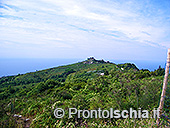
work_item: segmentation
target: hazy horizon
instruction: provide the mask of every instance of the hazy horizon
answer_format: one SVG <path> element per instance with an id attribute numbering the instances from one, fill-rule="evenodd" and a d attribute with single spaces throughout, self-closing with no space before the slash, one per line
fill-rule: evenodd
<path id="1" fill-rule="evenodd" d="M 66 65 L 75 63 L 80 62 L 85 60 L 87 58 L 83 59 L 61 59 L 57 58 L 53 59 L 45 58 L 27 58 L 23 59 L 19 58 L 18 59 L 0 58 L 1 63 L 0 64 L 0 77 L 5 76 L 9 76 L 14 75 L 23 74 L 31 72 L 33 72 L 50 68 Z M 166 61 L 157 61 L 139 60 L 111 60 L 113 59 L 107 60 L 103 58 L 95 58 L 98 59 L 104 59 L 105 61 L 109 61 L 113 63 L 119 64 L 124 63 L 133 63 L 140 69 L 149 69 L 147 70 L 153 71 L 156 69 L 158 69 L 159 65 L 163 68 L 165 68 L 165 65 Z"/>

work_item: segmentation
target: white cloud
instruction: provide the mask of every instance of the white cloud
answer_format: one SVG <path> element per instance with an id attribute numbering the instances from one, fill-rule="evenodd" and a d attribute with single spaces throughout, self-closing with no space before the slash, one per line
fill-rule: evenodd
<path id="1" fill-rule="evenodd" d="M 105 1 L 93 0 L 95 1 L 85 0 L 39 0 L 35 1 L 31 0 L 27 1 L 15 0 L 8 1 L 3 1 L 2 5 L 7 9 L 1 8 L 1 12 L 4 17 L 0 17 L 0 33 L 2 33 L 0 36 L 0 42 L 6 41 L 13 42 L 17 42 L 24 47 L 24 44 L 35 44 L 35 47 L 39 47 L 36 45 L 42 45 L 47 47 L 49 45 L 60 48 L 81 49 L 88 50 L 89 46 L 92 48 L 113 48 L 121 46 L 128 42 L 129 44 L 137 46 L 138 45 L 148 45 L 152 47 L 166 48 L 170 47 L 170 37 L 169 39 L 170 31 L 170 24 L 168 18 L 170 15 L 166 13 L 170 8 L 165 9 L 150 1 L 145 3 L 132 0 L 124 2 L 120 1 L 121 2 L 107 0 Z M 3 46 L 11 44 L 4 43 Z"/>

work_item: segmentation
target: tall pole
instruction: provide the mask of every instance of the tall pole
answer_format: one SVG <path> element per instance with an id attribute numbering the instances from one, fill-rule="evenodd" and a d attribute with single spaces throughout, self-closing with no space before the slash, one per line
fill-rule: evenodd
<path id="1" fill-rule="evenodd" d="M 169 47 L 167 57 L 167 61 L 166 66 L 164 79 L 162 91 L 160 102 L 159 107 L 159 117 L 162 113 L 163 107 L 164 106 L 164 102 L 166 91 L 168 80 L 169 71 L 170 63 L 170 49 Z M 158 118 L 156 123 L 157 123 L 158 126 L 160 123 L 160 119 Z"/>

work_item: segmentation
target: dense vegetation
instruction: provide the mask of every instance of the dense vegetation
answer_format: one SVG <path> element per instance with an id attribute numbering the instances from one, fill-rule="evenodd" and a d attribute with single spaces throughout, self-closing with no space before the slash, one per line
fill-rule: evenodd
<path id="1" fill-rule="evenodd" d="M 111 108 L 121 110 L 132 108 L 138 110 L 138 108 L 149 110 L 151 113 L 153 109 L 158 107 L 164 73 L 164 69 L 160 67 L 156 70 L 151 72 L 148 70 L 140 70 L 133 64 L 128 63 L 124 64 L 117 64 L 119 65 L 101 60 L 97 60 L 93 58 L 89 58 L 85 61 L 73 64 L 30 73 L 13 76 L 4 77 L 0 78 L 0 97 L 1 103 L 0 112 L 0 123 L 1 127 L 47 127 L 63 127 L 61 126 L 70 127 L 135 127 L 155 127 L 155 119 L 123 119 L 105 118 L 107 119 L 93 118 L 91 119 L 77 118 L 76 114 L 73 118 L 68 118 L 68 108 L 76 108 L 80 110 L 86 109 L 87 110 L 96 110 L 99 108 L 107 110 Z M 164 107 L 164 114 L 170 117 L 170 89 L 168 84 L 166 100 Z M 55 118 L 53 113 L 56 107 L 64 109 L 66 113 L 64 117 L 60 119 Z M 162 127 L 168 126 L 168 121 L 164 121 Z"/>

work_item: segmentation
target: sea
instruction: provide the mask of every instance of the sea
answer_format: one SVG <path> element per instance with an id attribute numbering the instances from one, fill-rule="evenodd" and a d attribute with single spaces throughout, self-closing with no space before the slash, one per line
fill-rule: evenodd
<path id="1" fill-rule="evenodd" d="M 28 73 L 50 68 L 66 65 L 75 63 L 83 61 L 85 59 L 58 59 L 50 58 L 52 59 L 38 58 L 1 58 L 0 61 L 0 77 L 6 76 L 10 76 L 15 75 Z M 111 62 L 118 64 L 129 63 L 133 63 L 140 69 L 147 69 L 151 71 L 157 70 L 156 69 L 160 66 L 165 69 L 166 61 L 161 61 L 137 60 L 108 60 Z"/>

